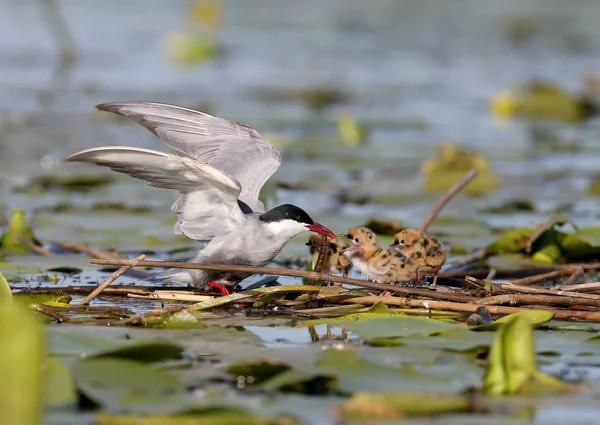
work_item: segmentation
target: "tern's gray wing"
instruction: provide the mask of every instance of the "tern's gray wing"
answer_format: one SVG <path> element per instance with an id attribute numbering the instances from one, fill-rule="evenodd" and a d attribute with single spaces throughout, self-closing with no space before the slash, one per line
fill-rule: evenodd
<path id="1" fill-rule="evenodd" d="M 241 226 L 246 218 L 237 203 L 241 188 L 236 179 L 222 171 L 189 158 L 146 149 L 127 147 L 100 147 L 85 150 L 69 156 L 64 161 L 89 162 L 109 167 L 115 171 L 127 174 L 134 178 L 145 181 L 150 186 L 181 191 L 182 195 L 172 206 L 172 210 L 177 214 L 179 219 L 175 227 L 175 232 L 197 240 L 208 240 L 220 233 L 226 233 L 229 229 Z"/>
<path id="2" fill-rule="evenodd" d="M 258 197 L 261 188 L 268 179 L 278 168 L 281 162 L 281 157 L 278 151 L 256 131 L 248 126 L 200 112 L 172 105 L 150 102 L 114 102 L 98 105 L 97 109 L 111 112 L 131 118 L 154 133 L 170 146 L 203 164 L 207 164 L 228 174 L 239 181 L 242 188 L 239 199 L 258 212 L 264 212 L 264 206 Z"/>

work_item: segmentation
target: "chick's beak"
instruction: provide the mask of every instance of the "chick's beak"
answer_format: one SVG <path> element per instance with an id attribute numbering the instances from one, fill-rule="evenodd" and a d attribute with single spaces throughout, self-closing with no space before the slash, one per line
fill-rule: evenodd
<path id="1" fill-rule="evenodd" d="M 306 224 L 306 228 L 312 232 L 320 234 L 324 236 L 329 237 L 336 239 L 338 237 L 331 230 L 322 225 L 318 223 L 316 223 L 307 225 Z"/>

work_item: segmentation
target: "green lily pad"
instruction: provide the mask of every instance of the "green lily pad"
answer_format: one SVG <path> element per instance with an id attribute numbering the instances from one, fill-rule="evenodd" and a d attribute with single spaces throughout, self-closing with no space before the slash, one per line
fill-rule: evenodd
<path id="1" fill-rule="evenodd" d="M 367 340 L 375 338 L 408 336 L 413 334 L 430 335 L 452 329 L 461 325 L 453 324 L 438 320 L 425 318 L 408 316 L 401 316 L 397 317 L 390 317 L 374 318 L 369 320 L 353 322 L 342 322 L 337 324 L 351 331 L 360 337 Z"/>
<path id="2" fill-rule="evenodd" d="M 509 322 L 516 317 L 522 317 L 528 321 L 533 328 L 539 327 L 549 322 L 554 316 L 551 312 L 540 310 L 533 310 L 529 311 L 524 311 L 505 316 L 489 324 L 484 324 L 472 327 L 469 329 L 476 331 L 494 331 L 504 324 Z"/>
<path id="3" fill-rule="evenodd" d="M 349 400 L 336 409 L 337 414 L 347 420 L 372 421 L 379 423 L 385 420 L 397 420 L 412 416 L 433 416 L 451 413 L 472 411 L 472 405 L 468 397 L 463 395 L 443 395 L 435 393 L 429 394 L 415 394 L 406 392 L 398 393 L 388 392 L 390 393 L 357 393 Z"/>
<path id="4" fill-rule="evenodd" d="M 95 425 L 300 425 L 300 421 L 289 417 L 261 417 L 256 415 L 245 409 L 230 407 L 225 408 L 220 407 L 218 408 L 209 408 L 201 409 L 195 408 L 193 412 L 171 416 L 157 415 L 152 416 L 122 415 L 111 415 L 102 413 L 95 418 Z"/>
<path id="5" fill-rule="evenodd" d="M 78 330 L 71 330 L 48 328 L 49 350 L 54 355 L 70 356 L 103 357 L 130 359 L 145 362 L 156 362 L 173 359 L 177 359 L 181 357 L 183 350 L 181 346 L 172 343 L 156 341 L 144 341 L 129 339 L 99 338 Z"/>
<path id="6" fill-rule="evenodd" d="M 17 292 L 13 294 L 13 299 L 18 302 L 28 306 L 35 304 L 40 304 L 49 306 L 69 308 L 73 307 L 70 303 L 72 299 L 71 295 L 47 291 L 35 291 L 27 292 Z"/>
<path id="7" fill-rule="evenodd" d="M 26 224 L 23 210 L 14 209 L 8 226 L 0 238 L 0 247 L 7 255 L 23 255 L 31 251 L 30 249 L 21 239 L 32 242 L 39 245 L 39 243 L 30 227 Z"/>
<path id="8" fill-rule="evenodd" d="M 600 252 L 600 227 L 590 227 L 586 228 L 581 228 L 578 230 L 565 236 L 562 242 L 561 246 L 565 254 L 569 258 L 581 258 L 597 256 Z"/>
<path id="9" fill-rule="evenodd" d="M 0 410 L 3 424 L 36 425 L 42 423 L 42 410 L 43 386 L 41 370 L 45 350 L 42 327 L 31 311 L 16 303 L 10 303 L 0 307 L 0 363 L 0 381 L 2 385 L 0 389 Z"/>
<path id="10" fill-rule="evenodd" d="M 4 304 L 12 302 L 12 291 L 10 286 L 8 282 L 2 273 L 0 273 L 0 305 L 4 305 Z"/>
<path id="11" fill-rule="evenodd" d="M 172 414 L 184 411 L 192 406 L 191 400 L 186 392 L 184 385 L 173 375 L 165 371 L 157 369 L 152 366 L 125 359 L 109 358 L 95 358 L 80 361 L 72 366 L 72 370 L 75 381 L 79 390 L 87 397 L 111 413 L 164 414 Z"/>
<path id="12" fill-rule="evenodd" d="M 77 401 L 77 391 L 73 379 L 69 370 L 60 360 L 53 358 L 47 358 L 44 363 L 43 368 L 44 376 L 45 380 L 44 385 L 44 405 L 50 407 L 59 407 L 74 406 Z"/>

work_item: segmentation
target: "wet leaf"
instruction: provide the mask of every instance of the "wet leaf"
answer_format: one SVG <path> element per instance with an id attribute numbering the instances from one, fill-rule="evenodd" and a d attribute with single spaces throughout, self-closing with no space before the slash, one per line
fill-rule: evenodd
<path id="1" fill-rule="evenodd" d="M 69 304 L 73 298 L 69 295 L 56 292 L 44 291 L 32 291 L 30 292 L 17 292 L 13 294 L 13 299 L 18 302 L 28 306 L 35 304 L 41 304 L 49 306 L 61 307 L 68 308 L 73 306 Z"/>
<path id="2" fill-rule="evenodd" d="M 369 320 L 354 322 L 341 322 L 337 325 L 342 326 L 362 338 L 369 340 L 374 338 L 393 337 L 398 337 L 416 334 L 425 335 L 431 335 L 455 328 L 460 325 L 447 323 L 439 320 L 425 318 L 408 316 L 402 316 L 398 317 L 390 317 L 374 318 Z"/>
<path id="3" fill-rule="evenodd" d="M 338 134 L 341 140 L 345 145 L 354 146 L 360 145 L 365 143 L 367 139 L 367 132 L 363 124 L 362 125 L 352 117 L 348 115 L 341 115 L 338 119 L 337 126 L 338 130 Z"/>
<path id="4" fill-rule="evenodd" d="M 533 310 L 529 311 L 524 311 L 505 316 L 489 324 L 484 324 L 469 328 L 474 331 L 495 331 L 504 324 L 508 323 L 517 317 L 522 317 L 529 322 L 530 325 L 534 328 L 539 327 L 549 322 L 554 316 L 551 312 L 540 310 Z"/>
<path id="5" fill-rule="evenodd" d="M 212 60 L 218 56 L 221 50 L 217 44 L 201 33 L 190 32 L 186 33 L 182 32 L 173 32 L 168 36 L 167 43 L 167 52 L 171 60 L 178 65 L 188 66 Z"/>
<path id="6" fill-rule="evenodd" d="M 32 312 L 17 303 L 4 304 L 0 310 L 0 383 L 0 410 L 3 424 L 36 425 L 42 423 L 42 410 L 43 386 L 41 369 L 45 350 L 42 327 Z"/>
<path id="7" fill-rule="evenodd" d="M 530 239 L 535 233 L 535 229 L 531 228 L 519 228 L 506 231 L 493 242 L 486 247 L 486 251 L 494 253 L 515 253 L 524 252 Z"/>
<path id="8" fill-rule="evenodd" d="M 394 393 L 357 393 L 348 401 L 339 406 L 336 410 L 336 414 L 348 420 L 373 421 L 391 420 L 414 416 L 433 416 L 455 412 L 469 412 L 472 408 L 469 399 L 462 395 L 443 395 L 435 393 L 430 394 Z"/>
<path id="9" fill-rule="evenodd" d="M 8 282 L 2 273 L 0 273 L 0 306 L 4 305 L 6 303 L 10 303 L 12 300 L 12 291 L 10 286 Z"/>
<path id="10" fill-rule="evenodd" d="M 191 407 L 191 401 L 187 394 L 184 386 L 174 375 L 148 365 L 129 360 L 112 358 L 96 358 L 83 360 L 73 365 L 72 370 L 75 381 L 79 390 L 89 398 L 111 413 L 166 414 L 178 413 Z"/>
<path id="11" fill-rule="evenodd" d="M 565 254 L 569 258 L 581 258 L 597 256 L 600 252 L 600 227 L 590 227 L 586 228 L 581 228 L 578 230 L 565 236 L 562 242 L 561 246 Z"/>
<path id="12" fill-rule="evenodd" d="M 426 181 L 425 186 L 428 191 L 436 192 L 445 191 L 449 189 L 461 180 L 467 172 L 474 168 L 478 171 L 478 175 L 463 189 L 463 193 L 472 194 L 487 193 L 499 187 L 501 183 L 493 173 L 489 164 L 489 160 L 474 150 L 461 149 L 455 144 L 448 143 L 441 146 L 435 158 L 423 162 L 421 168 L 426 175 Z"/>
<path id="13" fill-rule="evenodd" d="M 58 407 L 73 406 L 77 401 L 77 393 L 73 379 L 69 370 L 62 362 L 57 359 L 51 357 L 46 359 L 43 366 L 44 380 L 44 405 L 50 407 Z"/>
<path id="14" fill-rule="evenodd" d="M 275 376 L 292 369 L 292 366 L 282 361 L 269 359 L 258 359 L 256 360 L 246 360 L 237 362 L 230 365 L 227 369 L 228 373 L 235 376 L 243 376 L 247 377 L 251 376 L 254 383 L 259 384 Z"/>
<path id="15" fill-rule="evenodd" d="M 23 210 L 14 209 L 8 227 L 3 233 L 0 239 L 0 247 L 2 251 L 9 255 L 23 255 L 31 251 L 29 247 L 23 242 L 22 243 L 21 239 L 40 245 L 35 237 L 34 233 L 25 221 Z"/>
<path id="16" fill-rule="evenodd" d="M 526 394 L 530 396 L 536 396 L 569 391 L 573 389 L 556 378 L 543 374 L 537 369 L 537 365 L 532 327 L 527 319 L 523 316 L 512 315 L 514 316 L 498 329 L 488 357 L 488 367 L 484 381 L 483 391 L 488 394 L 495 395 L 505 395 Z"/>
<path id="17" fill-rule="evenodd" d="M 230 407 L 228 408 L 204 408 L 202 410 L 195 408 L 193 412 L 171 416 L 153 415 L 155 416 L 129 416 L 101 414 L 96 417 L 95 425 L 300 425 L 299 421 L 295 419 L 287 417 L 276 417 L 270 418 L 257 416 L 243 409 Z"/>
<path id="18" fill-rule="evenodd" d="M 131 339 L 100 338 L 83 332 L 78 329 L 69 331 L 62 329 L 48 329 L 49 351 L 55 355 L 68 355 L 121 358 L 146 362 L 156 362 L 180 358 L 184 349 L 180 346 L 169 342 L 147 341 Z"/>

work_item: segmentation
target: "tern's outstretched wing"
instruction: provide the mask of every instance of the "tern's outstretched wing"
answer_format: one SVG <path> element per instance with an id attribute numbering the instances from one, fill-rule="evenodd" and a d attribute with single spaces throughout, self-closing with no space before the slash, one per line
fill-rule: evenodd
<path id="1" fill-rule="evenodd" d="M 85 150 L 69 156 L 64 161 L 89 162 L 109 167 L 115 171 L 127 174 L 137 179 L 145 181 L 148 185 L 159 188 L 178 190 L 183 194 L 173 205 L 172 209 L 178 216 L 179 220 L 175 227 L 175 233 L 182 233 L 192 239 L 207 240 L 229 228 L 228 223 L 239 225 L 245 218 L 238 204 L 238 198 L 242 188 L 236 179 L 222 171 L 189 158 L 146 149 L 127 147 L 100 147 Z"/>
<path id="2" fill-rule="evenodd" d="M 258 198 L 260 190 L 269 177 L 277 170 L 281 162 L 281 157 L 278 151 L 256 131 L 248 126 L 200 112 L 172 105 L 149 102 L 115 102 L 98 105 L 97 109 L 111 112 L 131 118 L 157 135 L 168 145 L 201 163 L 220 170 L 236 179 L 242 185 L 239 199 L 258 212 L 264 212 L 264 206 Z"/>

